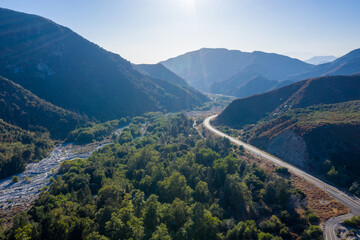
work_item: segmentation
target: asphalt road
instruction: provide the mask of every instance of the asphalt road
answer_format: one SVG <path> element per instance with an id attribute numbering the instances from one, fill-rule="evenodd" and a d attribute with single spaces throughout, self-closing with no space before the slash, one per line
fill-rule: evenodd
<path id="1" fill-rule="evenodd" d="M 329 219 L 330 220 L 326 221 L 324 228 L 325 228 L 325 239 L 328 240 L 335 240 L 340 239 L 336 236 L 335 231 L 335 229 L 337 225 L 344 221 L 344 220 L 349 219 L 354 216 L 351 214 L 346 214 L 348 215 L 344 215 Z"/>
<path id="2" fill-rule="evenodd" d="M 326 191 L 337 200 L 342 203 L 346 206 L 350 208 L 351 214 L 346 215 L 335 218 L 329 219 L 325 224 L 324 231 L 326 240 L 334 240 L 338 239 L 335 234 L 334 230 L 336 225 L 346 219 L 350 218 L 355 215 L 355 216 L 360 215 L 360 199 L 348 195 L 335 187 L 330 185 L 319 179 L 282 160 L 251 145 L 239 140 L 232 137 L 226 134 L 221 132 L 213 127 L 209 122 L 217 116 L 216 114 L 205 119 L 203 123 L 206 128 L 215 134 L 219 136 L 228 138 L 231 142 L 237 145 L 242 146 L 252 155 L 259 158 L 270 161 L 279 166 L 285 167 L 290 171 L 295 174 L 303 178 Z"/>

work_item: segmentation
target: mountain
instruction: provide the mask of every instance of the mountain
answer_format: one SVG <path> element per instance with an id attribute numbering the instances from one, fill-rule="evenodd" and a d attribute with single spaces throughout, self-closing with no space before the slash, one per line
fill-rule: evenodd
<path id="1" fill-rule="evenodd" d="M 246 98 L 233 101 L 215 120 L 215 124 L 225 125 L 235 128 L 242 128 L 240 135 L 242 139 L 294 165 L 298 166 L 340 186 L 350 188 L 350 191 L 359 191 L 356 182 L 360 181 L 358 171 L 360 164 L 360 76 L 327 76 L 302 81 L 265 93 Z"/>
<path id="2" fill-rule="evenodd" d="M 236 96 L 237 89 L 241 88 L 243 85 L 255 78 L 259 77 L 266 78 L 254 72 L 246 72 L 242 71 L 225 80 L 212 83 L 210 86 L 210 92 L 217 94 L 221 94 L 233 96 Z"/>
<path id="3" fill-rule="evenodd" d="M 309 59 L 304 61 L 305 62 L 310 64 L 317 65 L 331 62 L 337 59 L 337 57 L 333 56 L 315 56 Z"/>
<path id="4" fill-rule="evenodd" d="M 288 80 L 280 81 L 270 80 L 254 72 L 248 72 L 242 71 L 230 78 L 229 79 L 211 84 L 210 90 L 211 92 L 221 94 L 233 96 L 240 98 L 244 98 L 252 95 L 259 94 L 272 90 L 273 90 L 290 84 L 294 82 Z"/>
<path id="5" fill-rule="evenodd" d="M 348 189 L 354 182 L 358 182 L 360 178 L 358 171 L 360 167 L 360 100 L 329 104 L 314 105 L 304 108 L 299 108 L 293 109 L 271 120 L 260 122 L 246 131 L 247 141 L 251 144 L 259 147 L 293 164 L 313 172 L 334 183 L 339 186 L 346 186 Z"/>
<path id="6" fill-rule="evenodd" d="M 266 92 L 271 89 L 277 86 L 280 83 L 277 81 L 273 81 L 263 77 L 255 77 L 249 81 L 242 86 L 237 90 L 236 96 L 241 98 L 249 96 Z"/>
<path id="7" fill-rule="evenodd" d="M 170 83 L 186 87 L 189 86 L 186 81 L 168 69 L 163 65 L 160 63 L 156 64 L 138 64 L 133 66 L 138 70 L 138 71 L 142 73 L 150 76 L 156 78 L 162 79 L 162 80 L 170 82 Z"/>
<path id="8" fill-rule="evenodd" d="M 63 109 L 41 99 L 28 90 L 13 82 L 0 76 L 0 180 L 24 170 L 27 163 L 45 158 L 53 147 L 54 139 L 64 140 L 71 130 L 88 124 L 88 118 L 84 116 Z"/>
<path id="9" fill-rule="evenodd" d="M 339 58 L 332 62 L 318 65 L 307 71 L 293 75 L 289 76 L 288 80 L 296 81 L 305 79 L 310 78 L 323 76 L 344 75 L 352 75 L 360 73 L 360 49 L 356 49 Z"/>
<path id="10" fill-rule="evenodd" d="M 0 9 L 0 74 L 5 77 L 19 84 L 41 98 L 53 104 L 72 111 L 102 120 L 114 119 L 124 116 L 139 115 L 148 111 L 177 111 L 190 108 L 202 104 L 203 100 L 180 87 L 171 83 L 144 75 L 135 70 L 131 63 L 122 58 L 118 55 L 105 50 L 85 39 L 72 31 L 49 20 L 38 16 L 21 13 L 5 9 Z"/>
<path id="11" fill-rule="evenodd" d="M 86 125 L 88 121 L 86 117 L 63 109 L 41 99 L 29 91 L 17 84 L 0 76 L 0 180 L 24 170 L 28 162 L 42 159 L 46 157 L 55 143 L 52 139 L 64 139 L 68 135 L 70 131 L 80 126 Z"/>
<path id="12" fill-rule="evenodd" d="M 281 55 L 256 51 L 250 53 L 237 50 L 203 48 L 199 50 L 187 53 L 171 59 L 161 62 L 163 65 L 181 77 L 187 80 L 189 84 L 197 89 L 204 91 L 215 91 L 216 87 L 211 88 L 211 84 L 215 83 L 220 83 L 231 78 L 236 79 L 236 81 L 228 80 L 234 83 L 233 87 L 235 88 L 257 76 L 262 76 L 270 80 L 282 80 L 287 78 L 287 76 L 310 70 L 313 66 L 296 59 Z"/>
<path id="13" fill-rule="evenodd" d="M 144 64 L 134 65 L 135 68 L 142 73 L 151 77 L 155 79 L 159 79 L 161 80 L 180 87 L 182 89 L 189 95 L 194 97 L 198 102 L 204 102 L 209 100 L 207 97 L 200 92 L 191 87 L 185 80 L 178 76 L 174 73 L 161 64 L 160 63 L 158 64 Z"/>
<path id="14" fill-rule="evenodd" d="M 64 139 L 70 131 L 81 125 L 85 124 L 87 120 L 85 117 L 53 105 L 39 98 L 29 91 L 17 84 L 0 76 L 0 119 L 3 119 L 7 123 L 21 127 L 23 129 L 36 131 L 46 129 L 51 133 L 51 137 L 57 139 Z"/>
<path id="15" fill-rule="evenodd" d="M 337 103 L 354 100 L 360 100 L 360 76 L 330 76 L 328 77 L 323 77 L 310 79 L 294 83 L 284 87 L 265 93 L 233 101 L 219 116 L 216 121 L 219 123 L 238 128 L 248 124 L 254 124 L 259 121 L 259 120 L 268 116 L 277 116 L 286 112 L 291 109 L 298 108 L 302 108 L 318 104 L 328 104 Z"/>
<path id="16" fill-rule="evenodd" d="M 240 75 L 244 76 L 244 74 L 237 74 L 237 75 L 227 80 L 220 82 L 213 83 L 211 86 L 211 92 L 218 93 L 237 97 L 242 98 L 257 94 L 266 92 L 271 89 L 277 86 L 280 82 L 270 80 L 262 76 L 251 77 L 250 80 L 244 83 L 240 83 L 243 81 L 237 81 L 239 76 Z"/>

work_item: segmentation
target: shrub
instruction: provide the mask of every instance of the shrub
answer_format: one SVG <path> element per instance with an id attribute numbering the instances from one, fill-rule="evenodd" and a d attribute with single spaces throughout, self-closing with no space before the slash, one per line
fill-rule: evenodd
<path id="1" fill-rule="evenodd" d="M 13 176 L 12 178 L 12 182 L 15 182 L 13 183 L 18 182 L 19 182 L 19 177 L 17 176 Z"/>
<path id="2" fill-rule="evenodd" d="M 343 224 L 349 227 L 360 227 L 360 216 L 356 217 L 355 216 L 350 219 L 344 221 Z"/>
<path id="3" fill-rule="evenodd" d="M 28 176 L 27 176 L 24 178 L 26 182 L 30 183 L 32 181 L 29 179 L 32 179 Z"/>
<path id="4" fill-rule="evenodd" d="M 286 167 L 279 167 L 275 169 L 276 174 L 277 173 L 285 176 L 289 176 L 290 174 L 290 173 Z"/>
<path id="5" fill-rule="evenodd" d="M 314 225 L 319 223 L 320 220 L 318 216 L 313 213 L 309 213 L 307 217 L 308 220 L 310 224 Z"/>

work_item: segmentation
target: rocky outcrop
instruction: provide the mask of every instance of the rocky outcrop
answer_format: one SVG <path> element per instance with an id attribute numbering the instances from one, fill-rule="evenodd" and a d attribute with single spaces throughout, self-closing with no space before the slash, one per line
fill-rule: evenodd
<path id="1" fill-rule="evenodd" d="M 302 168 L 306 168 L 308 166 L 307 163 L 309 159 L 309 156 L 305 140 L 299 135 L 293 131 L 289 129 L 287 129 L 269 141 L 266 150 L 271 153 L 292 164 L 298 166 Z"/>

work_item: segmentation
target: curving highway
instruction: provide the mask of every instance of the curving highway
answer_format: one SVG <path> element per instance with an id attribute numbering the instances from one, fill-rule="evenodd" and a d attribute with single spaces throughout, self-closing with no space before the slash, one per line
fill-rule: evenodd
<path id="1" fill-rule="evenodd" d="M 360 215 L 360 200 L 357 198 L 348 195 L 335 187 L 328 184 L 317 178 L 282 160 L 251 145 L 239 140 L 232 137 L 226 134 L 221 132 L 213 127 L 210 123 L 211 120 L 218 116 L 216 114 L 205 119 L 203 123 L 206 128 L 215 134 L 219 136 L 227 138 L 233 143 L 237 145 L 242 146 L 252 155 L 268 161 L 270 161 L 277 165 L 282 167 L 286 167 L 291 172 L 303 178 L 326 191 L 337 200 L 342 203 L 346 206 L 351 210 L 351 214 L 346 215 L 330 219 L 325 223 L 324 229 L 325 239 L 328 240 L 334 240 L 338 239 L 335 234 L 335 229 L 336 225 L 342 222 L 343 220 L 348 219 L 355 215 L 355 216 Z"/>

